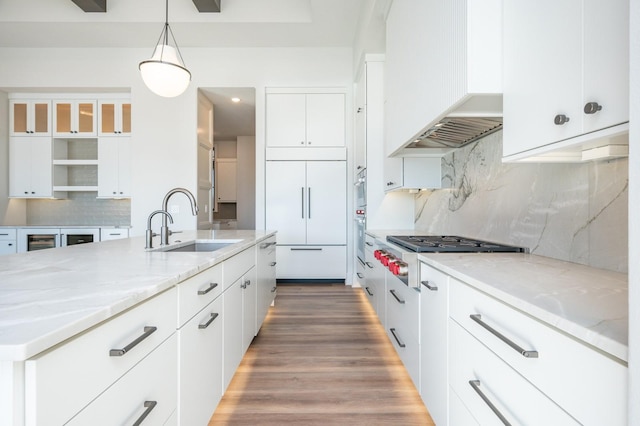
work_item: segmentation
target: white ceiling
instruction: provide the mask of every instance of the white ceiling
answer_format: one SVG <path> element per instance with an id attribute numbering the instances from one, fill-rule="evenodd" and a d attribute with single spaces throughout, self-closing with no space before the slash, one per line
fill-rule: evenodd
<path id="1" fill-rule="evenodd" d="M 169 23 L 180 47 L 263 47 L 352 46 L 358 30 L 358 24 L 362 11 L 376 0 L 221 0 L 221 13 L 199 13 L 191 0 L 169 0 Z M 107 0 L 107 13 L 85 13 L 70 0 L 0 0 L 0 47 L 149 47 L 154 45 L 161 31 L 165 16 L 165 0 Z"/>

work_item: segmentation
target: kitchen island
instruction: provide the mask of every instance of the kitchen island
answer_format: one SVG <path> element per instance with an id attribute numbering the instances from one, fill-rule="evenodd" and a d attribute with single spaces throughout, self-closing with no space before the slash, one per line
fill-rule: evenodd
<path id="1" fill-rule="evenodd" d="M 135 371 L 141 358 L 150 357 L 164 347 L 173 347 L 167 359 L 181 358 L 180 342 L 186 341 L 179 331 L 205 311 L 205 303 L 189 299 L 192 293 L 206 300 L 207 309 L 219 302 L 209 321 L 201 322 L 200 329 L 207 328 L 223 312 L 240 312 L 249 316 L 246 322 L 242 316 L 224 327 L 238 336 L 238 348 L 232 348 L 234 357 L 242 356 L 246 347 L 242 338 L 245 331 L 252 338 L 263 318 L 256 319 L 257 306 L 272 301 L 254 300 L 266 293 L 258 287 L 268 285 L 267 295 L 274 296 L 275 278 L 261 273 L 262 254 L 275 247 L 275 233 L 269 231 L 217 230 L 182 232 L 171 236 L 171 246 L 192 240 L 208 240 L 225 241 L 232 243 L 212 252 L 169 252 L 145 250 L 145 238 L 139 237 L 4 256 L 0 260 L 0 425 L 39 424 L 52 421 L 33 411 L 44 402 L 39 387 L 47 387 L 40 382 L 46 375 L 47 362 L 57 353 L 85 339 L 91 338 L 118 321 L 133 323 L 140 320 L 130 319 L 143 309 L 167 322 L 167 327 L 144 327 L 144 341 L 158 340 L 147 350 L 126 348 L 127 339 L 114 339 L 106 346 L 123 349 L 124 356 L 111 354 L 111 361 L 120 362 L 137 354 L 139 359 L 130 365 L 119 366 L 122 372 Z M 61 396 L 73 387 L 73 378 L 65 378 L 68 383 L 53 383 Z M 176 419 L 180 415 L 177 400 L 165 413 Z M 98 394 L 86 396 L 87 400 L 72 406 L 81 411 Z M 101 393 L 114 382 L 120 381 L 119 376 L 109 378 L 97 392 Z M 59 365 L 65 358 L 59 358 L 52 366 L 63 370 L 71 365 Z M 59 419 L 64 423 L 74 416 L 64 412 Z M 142 333 L 142 326 L 136 325 L 133 337 Z M 92 351 L 81 346 L 73 354 Z M 226 311 L 221 301 L 228 292 Z M 269 258 L 268 265 L 275 266 L 275 259 Z M 158 239 L 154 238 L 154 246 L 159 247 Z M 83 371 L 83 375 L 91 375 L 91 371 Z M 254 303 L 247 307 L 245 300 Z"/>

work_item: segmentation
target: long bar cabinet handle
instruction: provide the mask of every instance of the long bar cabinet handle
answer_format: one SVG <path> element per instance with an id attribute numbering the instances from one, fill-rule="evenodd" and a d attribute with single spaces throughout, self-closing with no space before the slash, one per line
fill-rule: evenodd
<path id="1" fill-rule="evenodd" d="M 140 426 L 142 423 L 151 412 L 157 405 L 157 401 L 145 401 L 143 406 L 145 407 L 145 410 L 141 415 L 133 424 L 133 426 Z"/>
<path id="2" fill-rule="evenodd" d="M 374 245 L 370 242 L 366 241 L 365 244 L 368 246 L 372 247 Z"/>
<path id="3" fill-rule="evenodd" d="M 395 290 L 391 289 L 389 291 L 400 304 L 405 304 L 405 300 L 402 299 L 397 295 Z"/>
<path id="4" fill-rule="evenodd" d="M 498 409 L 482 391 L 480 388 L 481 381 L 477 380 L 470 380 L 469 383 L 471 386 L 478 394 L 487 405 L 494 413 L 500 420 L 505 426 L 511 426 L 511 424 Z"/>
<path id="5" fill-rule="evenodd" d="M 429 281 L 421 281 L 421 284 L 425 286 L 425 287 L 431 291 L 437 291 L 438 289 L 439 288 L 435 285 L 431 285 Z"/>
<path id="6" fill-rule="evenodd" d="M 481 314 L 470 314 L 470 318 L 477 323 L 497 337 L 509 346 L 515 350 L 523 356 L 527 358 L 538 358 L 539 356 L 538 351 L 534 350 L 526 350 L 481 320 Z"/>
<path id="7" fill-rule="evenodd" d="M 154 326 L 145 326 L 143 329 L 143 334 L 127 345 L 121 349 L 111 349 L 109 353 L 110 356 L 122 356 L 124 355 L 148 337 L 158 329 Z"/>
<path id="8" fill-rule="evenodd" d="M 400 347 L 403 348 L 407 347 L 406 346 L 406 344 L 397 336 L 395 328 L 391 328 L 389 329 L 395 339 Z"/>
<path id="9" fill-rule="evenodd" d="M 198 324 L 198 328 L 201 329 L 205 329 L 220 315 L 217 313 L 210 313 L 210 318 L 204 323 L 202 323 Z"/>
<path id="10" fill-rule="evenodd" d="M 357 272 L 357 274 L 358 278 L 363 279 L 364 277 L 364 275 L 359 272 Z"/>
<path id="11" fill-rule="evenodd" d="M 270 265 L 272 267 L 276 266 L 277 262 L 273 261 L 275 262 L 271 262 Z"/>
<path id="12" fill-rule="evenodd" d="M 366 266 L 370 268 L 371 269 L 375 268 L 374 267 L 374 265 L 370 262 L 365 262 Z"/>
<path id="13" fill-rule="evenodd" d="M 365 287 L 366 292 L 370 295 L 368 296 L 372 296 L 375 295 L 371 292 L 369 287 Z"/>
<path id="14" fill-rule="evenodd" d="M 204 295 L 211 291 L 218 286 L 218 283 L 215 283 L 211 282 L 207 288 L 202 290 L 198 290 L 197 294 L 200 295 Z"/>

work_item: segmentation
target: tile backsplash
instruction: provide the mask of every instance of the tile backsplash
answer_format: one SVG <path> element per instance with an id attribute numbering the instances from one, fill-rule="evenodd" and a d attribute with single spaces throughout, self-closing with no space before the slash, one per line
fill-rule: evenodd
<path id="1" fill-rule="evenodd" d="M 70 192 L 67 199 L 54 200 L 40 199 L 27 200 L 27 225 L 100 225 L 129 226 L 131 222 L 131 203 L 129 199 L 96 199 L 96 192 Z"/>
<path id="2" fill-rule="evenodd" d="M 531 253 L 615 271 L 626 272 L 628 267 L 628 159 L 572 164 L 548 164 L 502 163 L 502 131 L 448 154 L 442 161 L 443 186 L 449 189 L 421 191 L 416 197 L 415 229 L 426 233 L 459 235 L 528 247 Z"/>

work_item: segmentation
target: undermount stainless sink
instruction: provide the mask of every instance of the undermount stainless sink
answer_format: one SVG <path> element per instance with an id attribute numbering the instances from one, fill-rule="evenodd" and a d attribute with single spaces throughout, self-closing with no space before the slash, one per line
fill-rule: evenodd
<path id="1" fill-rule="evenodd" d="M 190 241 L 173 244 L 169 246 L 162 246 L 152 251 L 171 252 L 212 252 L 242 241 L 241 239 L 231 239 L 225 240 L 219 239 L 221 240 L 202 240 Z"/>

